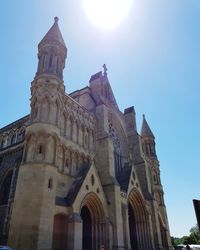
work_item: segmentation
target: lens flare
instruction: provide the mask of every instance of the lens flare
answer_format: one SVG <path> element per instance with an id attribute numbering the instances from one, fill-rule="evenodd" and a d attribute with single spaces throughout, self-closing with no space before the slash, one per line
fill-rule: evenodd
<path id="1" fill-rule="evenodd" d="M 132 0 L 83 0 L 83 5 L 86 13 L 88 17 L 92 22 L 92 23 L 100 28 L 105 29 L 113 29 L 116 27 L 127 17 L 132 4 Z"/>

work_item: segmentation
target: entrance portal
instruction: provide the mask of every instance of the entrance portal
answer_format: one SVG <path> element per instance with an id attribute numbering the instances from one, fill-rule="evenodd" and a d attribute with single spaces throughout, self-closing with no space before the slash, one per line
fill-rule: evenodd
<path id="1" fill-rule="evenodd" d="M 128 209 L 129 219 L 129 223 L 130 237 L 131 249 L 134 250 L 138 250 L 137 237 L 136 224 L 134 212 L 132 207 L 130 203 L 129 204 Z"/>
<path id="2" fill-rule="evenodd" d="M 105 216 L 102 204 L 99 198 L 96 194 L 92 192 L 85 196 L 84 200 L 82 201 L 82 205 L 80 209 L 80 213 L 82 220 L 82 250 L 99 250 L 103 245 L 107 250 L 106 243 L 107 245 L 105 238 Z"/>
<path id="3" fill-rule="evenodd" d="M 10 191 L 10 188 L 12 179 L 13 171 L 10 171 L 5 178 L 1 187 L 0 188 L 0 206 L 3 205 L 7 205 L 8 203 Z"/>
<path id="4" fill-rule="evenodd" d="M 149 224 L 148 219 L 148 215 L 146 210 L 144 201 L 140 193 L 135 189 L 133 189 L 129 197 L 129 204 L 128 208 L 129 216 L 129 221 L 130 241 L 131 249 L 134 250 L 145 250 L 152 249 L 151 238 Z"/>
<path id="5" fill-rule="evenodd" d="M 83 226 L 82 228 L 83 232 L 82 237 L 82 250 L 92 250 L 92 220 L 90 212 L 86 205 L 82 207 L 84 208 L 81 209 L 81 217 L 83 222 Z"/>

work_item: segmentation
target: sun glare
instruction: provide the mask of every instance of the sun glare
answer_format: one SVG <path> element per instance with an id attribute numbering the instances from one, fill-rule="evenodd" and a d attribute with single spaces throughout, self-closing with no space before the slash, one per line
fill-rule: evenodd
<path id="1" fill-rule="evenodd" d="M 83 0 L 83 5 L 87 15 L 92 22 L 94 24 L 99 27 L 103 29 L 112 29 L 119 25 L 127 16 L 131 6 L 133 0 Z"/>

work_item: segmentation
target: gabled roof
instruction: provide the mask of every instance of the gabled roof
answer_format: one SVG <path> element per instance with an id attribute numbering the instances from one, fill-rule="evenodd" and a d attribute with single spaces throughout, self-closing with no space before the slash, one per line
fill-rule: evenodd
<path id="1" fill-rule="evenodd" d="M 58 42 L 65 47 L 66 47 L 66 46 L 61 33 L 58 25 L 58 19 L 59 21 L 58 17 L 55 17 L 54 20 L 54 24 L 52 26 L 41 41 L 38 46 L 43 43 L 47 41 L 54 41 Z"/>
<path id="2" fill-rule="evenodd" d="M 154 135 L 149 126 L 145 118 L 145 115 L 143 115 L 143 120 L 141 132 L 141 136 L 144 137 L 149 137 L 155 139 Z"/>
<path id="3" fill-rule="evenodd" d="M 121 172 L 120 173 L 119 175 L 118 173 L 117 179 L 119 183 L 121 190 L 125 191 L 126 192 L 127 192 L 129 183 L 130 177 L 132 166 L 128 163 L 126 163 L 124 167 L 123 167 Z"/>
<path id="4" fill-rule="evenodd" d="M 105 64 L 103 65 L 104 71 L 105 72 L 100 71 L 91 76 L 90 81 L 89 79 L 90 86 L 93 92 L 94 89 L 95 91 L 94 90 L 95 93 L 94 94 L 98 96 L 99 97 L 107 99 L 115 108 L 119 109 L 114 95 L 109 81 L 107 75 L 107 69 Z M 95 85 L 99 87 L 96 88 L 94 87 Z"/>
<path id="5" fill-rule="evenodd" d="M 90 166 L 86 166 L 86 164 L 77 175 L 75 178 L 74 182 L 73 182 L 71 187 L 66 197 L 56 197 L 56 205 L 63 206 L 71 206 L 73 203 L 80 189 L 83 182 L 84 181 L 87 174 L 90 168 Z"/>
<path id="6" fill-rule="evenodd" d="M 93 75 L 91 77 L 89 81 L 90 82 L 94 81 L 95 80 L 100 78 L 101 76 L 102 78 L 102 71 L 101 71 L 97 73 L 96 73 Z"/>

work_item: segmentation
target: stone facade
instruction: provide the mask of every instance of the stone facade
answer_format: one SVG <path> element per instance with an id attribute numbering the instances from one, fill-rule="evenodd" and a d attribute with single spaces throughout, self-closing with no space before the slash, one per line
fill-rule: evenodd
<path id="1" fill-rule="evenodd" d="M 126 108 L 123 114 L 119 109 L 108 80 L 106 65 L 103 72 L 98 72 L 90 78 L 89 86 L 70 94 L 66 93 L 63 78 L 63 71 L 67 54 L 67 50 L 58 26 L 58 17 L 38 46 L 38 68 L 34 79 L 31 85 L 31 111 L 29 115 L 5 127 L 0 130 L 0 237 L 1 243 L 6 243 L 16 250 L 111 250 L 165 250 L 172 249 L 170 239 L 169 229 L 160 176 L 160 169 L 155 148 L 155 138 L 144 116 L 141 134 L 137 132 L 134 107 Z"/>

